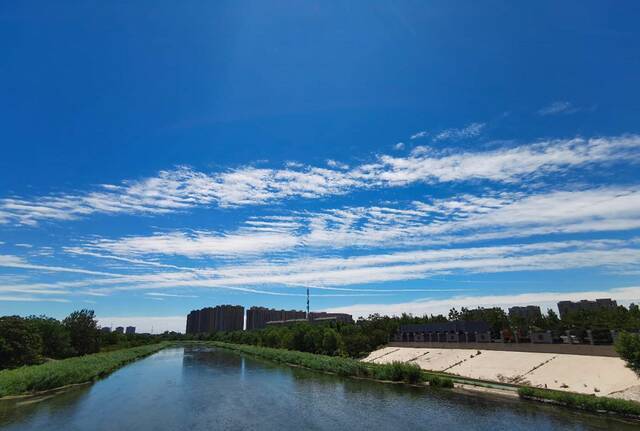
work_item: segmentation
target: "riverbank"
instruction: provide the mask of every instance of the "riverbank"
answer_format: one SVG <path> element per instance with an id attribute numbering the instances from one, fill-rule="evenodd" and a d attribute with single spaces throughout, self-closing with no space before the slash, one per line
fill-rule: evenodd
<path id="1" fill-rule="evenodd" d="M 387 362 L 381 363 L 359 361 L 347 358 L 319 355 L 301 352 L 219 342 L 206 342 L 205 345 L 227 349 L 243 353 L 292 366 L 298 366 L 313 370 L 346 376 L 381 381 L 403 381 L 407 383 L 418 384 L 425 381 L 434 386 L 455 387 L 456 390 L 470 392 L 493 397 L 521 398 L 533 401 L 542 402 L 594 413 L 605 413 L 636 420 L 640 419 L 640 404 L 632 401 L 576 393 L 555 391 L 514 384 L 495 382 L 452 375 L 441 372 L 416 371 L 417 364 L 388 361 L 389 353 L 373 358 L 387 357 Z"/>
<path id="2" fill-rule="evenodd" d="M 335 374 L 346 377 L 366 378 L 374 380 L 400 382 L 416 384 L 425 382 L 432 386 L 453 388 L 453 381 L 443 376 L 425 372 L 415 365 L 398 362 L 383 364 L 369 364 L 350 358 L 314 354 L 310 353 L 246 345 L 235 344 L 214 341 L 200 344 L 227 349 L 288 365 L 298 366 L 312 370 Z"/>
<path id="3" fill-rule="evenodd" d="M 446 349 L 402 348 L 392 346 L 375 351 L 362 361 L 369 363 L 384 363 L 401 361 L 418 365 L 423 370 L 446 373 L 457 384 L 463 384 L 465 389 L 485 391 L 488 386 L 495 395 L 501 392 L 505 395 L 516 390 L 520 398 L 592 412 L 613 414 L 636 420 L 640 419 L 640 403 L 630 395 L 638 392 L 631 390 L 639 387 L 639 379 L 619 358 L 588 356 L 499 351 L 491 351 L 460 349 Z"/>
<path id="4" fill-rule="evenodd" d="M 10 397 L 29 396 L 49 391 L 59 390 L 65 387 L 91 382 L 109 374 L 128 363 L 147 356 L 167 347 L 170 343 L 157 343 L 159 344 L 148 345 L 108 352 L 99 353 L 49 362 L 39 365 L 26 366 L 14 369 L 0 371 L 0 399 Z"/>
<path id="5" fill-rule="evenodd" d="M 591 356 L 567 354 L 487 350 L 456 348 L 410 348 L 389 346 L 373 352 L 364 360 L 365 362 L 384 363 L 398 361 L 417 364 L 420 368 L 433 372 L 443 372 L 465 378 L 568 392 L 640 401 L 634 394 L 639 393 L 633 389 L 640 386 L 640 378 L 626 366 L 624 361 L 617 357 Z"/>
<path id="6" fill-rule="evenodd" d="M 610 429 L 629 431 L 637 430 L 637 424 L 626 423 L 611 417 L 577 413 L 549 405 L 521 401 L 517 398 L 504 399 L 471 393 L 457 394 L 458 390 L 431 390 L 420 385 L 382 383 L 362 378 L 346 378 L 296 367 L 280 365 L 268 360 L 222 348 L 210 348 L 203 344 L 180 343 L 120 369 L 106 378 L 86 386 L 54 395 L 0 403 L 0 429 L 8 431 L 44 431 L 77 430 L 107 431 L 120 430 L 153 431 L 231 429 L 296 431 L 309 429 L 330 431 L 341 428 L 357 431 L 385 429 L 419 430 L 427 427 L 444 430 L 473 429 L 477 431 L 506 430 L 516 428 L 520 431 L 563 430 L 599 431 Z"/>

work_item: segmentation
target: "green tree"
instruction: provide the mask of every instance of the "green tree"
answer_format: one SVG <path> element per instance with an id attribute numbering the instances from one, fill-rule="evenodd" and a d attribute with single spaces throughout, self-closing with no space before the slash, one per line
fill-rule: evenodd
<path id="1" fill-rule="evenodd" d="M 325 328 L 322 339 L 322 353 L 329 355 L 335 355 L 339 348 L 340 342 L 338 333 L 332 328 Z"/>
<path id="2" fill-rule="evenodd" d="M 78 355 L 82 355 L 99 352 L 100 347 L 99 341 L 100 336 L 95 315 L 93 310 L 88 310 L 84 309 L 79 311 L 75 311 L 65 318 L 63 323 L 70 333 L 72 347 Z"/>
<path id="3" fill-rule="evenodd" d="M 622 331 L 618 336 L 615 343 L 615 348 L 621 358 L 627 362 L 627 366 L 640 376 L 640 335 Z"/>
<path id="4" fill-rule="evenodd" d="M 56 319 L 43 316 L 31 316 L 27 318 L 32 327 L 40 337 L 42 341 L 42 353 L 45 357 L 58 359 L 67 357 L 73 355 L 73 350 L 71 346 L 71 338 L 68 330 L 61 322 Z"/>
<path id="5" fill-rule="evenodd" d="M 28 320 L 18 316 L 6 316 L 0 318 L 0 368 L 12 367 L 37 363 L 41 360 L 42 344 L 41 339 Z"/>

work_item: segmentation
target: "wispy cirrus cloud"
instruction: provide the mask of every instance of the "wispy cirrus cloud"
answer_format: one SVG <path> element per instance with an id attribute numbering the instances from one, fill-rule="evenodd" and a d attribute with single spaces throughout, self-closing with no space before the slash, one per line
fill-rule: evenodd
<path id="1" fill-rule="evenodd" d="M 414 153 L 406 157 L 380 156 L 373 162 L 346 169 L 331 169 L 312 167 L 274 169 L 249 166 L 218 173 L 208 174 L 185 167 L 160 172 L 157 176 L 136 181 L 126 181 L 118 185 L 103 185 L 97 191 L 26 198 L 14 197 L 0 199 L 0 223 L 35 225 L 44 220 L 73 220 L 97 213 L 110 214 L 141 214 L 154 215 L 187 210 L 199 206 L 211 206 L 228 207 L 264 204 L 294 198 L 310 199 L 346 194 L 359 189 L 375 189 L 405 186 L 416 183 L 429 184 L 483 180 L 501 183 L 513 183 L 524 177 L 541 178 L 552 173 L 595 164 L 616 161 L 636 164 L 640 158 L 640 136 L 633 135 L 585 139 L 581 138 L 552 140 L 488 151 L 478 151 Z M 464 132 L 475 133 L 477 126 Z"/>
<path id="2" fill-rule="evenodd" d="M 540 292 L 532 292 L 504 295 L 480 295 L 474 296 L 466 295 L 443 299 L 424 299 L 401 303 L 381 304 L 357 304 L 341 307 L 332 307 L 327 311 L 352 313 L 355 317 L 365 317 L 374 313 L 379 313 L 385 315 L 400 315 L 404 313 L 410 313 L 414 315 L 447 314 L 451 308 L 499 307 L 505 309 L 517 305 L 539 304 L 543 309 L 556 309 L 557 302 L 565 300 L 577 301 L 585 299 L 592 300 L 604 297 L 611 298 L 622 303 L 637 302 L 640 298 L 640 286 L 630 286 L 617 288 L 593 291 L 554 292 L 550 291 Z"/>
<path id="3" fill-rule="evenodd" d="M 169 298 L 198 298 L 198 296 L 194 295 L 175 294 L 156 292 L 149 292 L 145 294 L 148 296 L 154 297 Z"/>
<path id="4" fill-rule="evenodd" d="M 483 123 L 473 122 L 462 128 L 452 128 L 444 130 L 435 135 L 432 140 L 435 142 L 441 141 L 452 140 L 460 140 L 472 138 L 479 136 L 487 124 Z"/>
<path id="5" fill-rule="evenodd" d="M 16 296 L 0 295 L 0 302 L 49 302 L 68 303 L 72 301 L 62 298 L 53 298 L 34 296 Z"/>
<path id="6" fill-rule="evenodd" d="M 106 272 L 89 270 L 78 268 L 61 266 L 33 264 L 18 256 L 10 255 L 0 255 L 0 267 L 30 270 L 34 270 L 46 272 L 61 272 L 81 274 L 92 275 L 101 275 L 112 276 L 115 274 Z"/>
<path id="7" fill-rule="evenodd" d="M 303 292 L 289 291 L 304 286 L 314 287 L 319 293 L 328 290 L 337 292 L 315 294 L 321 296 L 342 296 L 346 297 L 390 295 L 405 292 L 453 292 L 461 290 L 454 285 L 452 289 L 406 288 L 351 288 L 346 286 L 415 280 L 427 280 L 432 277 L 471 274 L 485 274 L 530 271 L 556 271 L 580 268 L 594 268 L 614 272 L 637 270 L 640 266 L 640 240 L 636 239 L 552 241 L 492 246 L 454 247 L 427 249 L 416 248 L 393 252 L 385 251 L 347 257 L 330 256 L 310 257 L 293 256 L 283 259 L 271 259 L 218 261 L 215 266 L 195 268 L 188 271 L 166 271 L 159 269 L 141 274 L 93 275 L 88 279 L 61 283 L 51 286 L 17 282 L 6 291 L 30 297 L 41 294 L 51 298 L 51 289 L 60 289 L 60 295 L 75 294 L 93 295 L 98 297 L 127 290 L 152 291 L 150 297 L 169 297 L 175 293 L 169 289 L 219 289 L 245 293 L 278 296 L 304 296 Z M 168 295 L 156 295 L 157 291 L 164 292 Z"/>
<path id="8" fill-rule="evenodd" d="M 270 252 L 291 249 L 300 243 L 300 239 L 294 235 L 285 233 L 260 233 L 253 231 L 236 233 L 227 235 L 204 232 L 180 232 L 162 233 L 149 236 L 133 236 L 117 240 L 102 239 L 93 243 L 91 248 L 105 250 L 117 255 L 171 254 L 191 257 L 210 256 L 224 256 L 257 255 Z"/>
<path id="9" fill-rule="evenodd" d="M 551 241 L 528 244 L 516 244 L 500 246 L 463 247 L 385 252 L 348 257 L 333 256 L 308 258 L 293 257 L 288 259 L 262 260 L 239 263 L 235 260 L 227 263 L 223 262 L 212 268 L 201 268 L 194 272 L 154 273 L 87 281 L 85 286 L 100 290 L 103 286 L 109 289 L 134 289 L 203 288 L 246 289 L 250 286 L 321 286 L 334 287 L 330 290 L 346 290 L 335 287 L 361 284 L 422 279 L 445 274 L 472 274 L 523 271 L 558 270 L 592 267 L 614 270 L 628 270 L 640 267 L 640 239 L 624 240 L 591 240 Z M 386 293 L 403 290 L 387 289 Z"/>
<path id="10" fill-rule="evenodd" d="M 427 137 L 429 134 L 426 130 L 421 130 L 411 135 L 410 138 L 412 140 L 423 138 Z"/>
<path id="11" fill-rule="evenodd" d="M 151 235 L 93 239 L 80 246 L 67 249 L 71 253 L 109 257 L 132 263 L 148 263 L 138 257 L 153 255 L 169 256 L 178 255 L 199 259 L 208 256 L 256 258 L 266 255 L 288 253 L 304 250 L 314 253 L 347 248 L 405 248 L 467 243 L 484 240 L 531 237 L 548 235 L 624 231 L 640 228 L 640 186 L 622 187 L 599 187 L 581 190 L 561 190 L 530 194 L 519 192 L 489 193 L 485 195 L 461 195 L 449 198 L 426 201 L 415 201 L 400 207 L 375 206 L 369 207 L 348 207 L 312 212 L 296 213 L 286 216 L 248 219 L 239 229 L 228 232 L 199 231 L 159 233 Z M 149 265 L 163 267 L 162 263 L 150 261 Z"/>
<path id="12" fill-rule="evenodd" d="M 568 114 L 572 114 L 581 111 L 581 108 L 575 106 L 571 103 L 567 101 L 556 101 L 542 108 L 538 111 L 538 115 L 544 116 L 555 115 Z"/>

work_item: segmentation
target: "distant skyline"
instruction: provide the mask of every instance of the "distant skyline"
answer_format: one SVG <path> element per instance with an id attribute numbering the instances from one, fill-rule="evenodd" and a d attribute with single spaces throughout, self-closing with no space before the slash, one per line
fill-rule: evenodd
<path id="1" fill-rule="evenodd" d="M 222 303 L 304 310 L 306 287 L 311 287 L 311 309 L 355 314 L 445 313 L 452 307 L 535 305 L 554 308 L 557 301 L 610 297 L 623 304 L 640 301 L 640 60 L 638 53 L 640 6 L 637 2 L 541 2 L 513 5 L 496 2 L 241 2 L 184 3 L 145 1 L 133 3 L 6 3 L 0 6 L 0 96 L 0 314 L 44 314 L 59 318 L 78 308 L 94 309 L 103 326 L 136 326 L 138 331 L 183 330 L 188 311 Z"/>

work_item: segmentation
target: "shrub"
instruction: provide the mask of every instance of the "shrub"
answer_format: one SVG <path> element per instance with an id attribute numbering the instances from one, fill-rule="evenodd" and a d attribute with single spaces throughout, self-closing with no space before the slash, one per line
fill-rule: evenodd
<path id="1" fill-rule="evenodd" d="M 640 335 L 636 334 L 632 334 L 623 331 L 618 336 L 615 343 L 616 350 L 622 359 L 627 362 L 627 366 L 639 375 L 640 375 Z"/>
<path id="2" fill-rule="evenodd" d="M 402 381 L 409 383 L 417 383 L 422 381 L 422 371 L 416 364 L 412 364 L 395 361 L 388 364 L 378 364 L 373 367 L 373 377 L 381 380 Z"/>
<path id="3" fill-rule="evenodd" d="M 446 377 L 442 377 L 433 375 L 428 375 L 427 380 L 430 386 L 437 387 L 448 388 L 452 388 L 454 387 L 454 383 L 452 379 Z"/>

